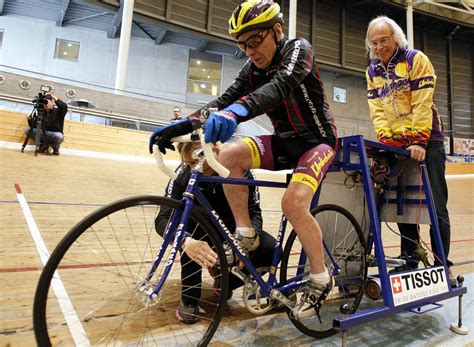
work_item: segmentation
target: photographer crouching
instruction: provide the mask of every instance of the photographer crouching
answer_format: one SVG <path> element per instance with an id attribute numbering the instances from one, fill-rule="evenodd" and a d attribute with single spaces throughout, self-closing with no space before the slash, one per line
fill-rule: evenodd
<path id="1" fill-rule="evenodd" d="M 42 153 L 49 154 L 49 147 L 52 147 L 53 155 L 59 155 L 60 144 L 64 141 L 64 135 L 63 131 L 64 125 L 64 119 L 68 110 L 67 104 L 60 100 L 51 93 L 45 93 L 43 97 L 44 101 L 41 102 L 42 114 L 41 128 L 39 137 L 40 141 L 38 148 L 38 152 Z M 38 128 L 35 123 L 37 119 L 36 115 L 32 114 L 26 118 L 30 127 L 24 130 L 26 135 L 34 139 L 38 138 L 36 135 Z"/>

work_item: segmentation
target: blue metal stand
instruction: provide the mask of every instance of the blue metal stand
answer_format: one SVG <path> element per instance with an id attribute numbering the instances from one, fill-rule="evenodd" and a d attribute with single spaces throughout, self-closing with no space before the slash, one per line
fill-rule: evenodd
<path id="1" fill-rule="evenodd" d="M 368 153 L 375 156 L 384 152 L 391 152 L 402 156 L 409 157 L 408 151 L 368 140 L 364 140 L 362 136 L 349 136 L 340 139 L 340 148 L 336 159 L 329 172 L 357 170 L 361 172 L 371 229 L 371 239 L 369 246 L 373 245 L 378 267 L 383 299 L 383 306 L 340 317 L 334 320 L 334 327 L 344 332 L 356 326 L 398 313 L 415 309 L 457 296 L 461 296 L 467 292 L 467 287 L 451 287 L 449 280 L 448 269 L 446 265 L 446 259 L 442 245 L 438 222 L 425 164 L 421 165 L 422 171 L 422 187 L 425 197 L 421 203 L 426 205 L 429 212 L 431 224 L 434 229 L 434 248 L 436 256 L 440 259 L 444 267 L 444 278 L 447 282 L 449 290 L 445 292 L 426 297 L 403 304 L 395 305 L 390 280 L 387 269 L 381 234 L 381 220 L 379 215 L 373 187 L 368 158 Z M 402 192 L 398 192 L 396 202 L 400 213 L 403 208 L 403 204 L 412 203 L 420 204 L 421 200 L 409 201 L 403 198 Z M 421 189 L 417 187 L 404 187 L 408 190 Z"/>

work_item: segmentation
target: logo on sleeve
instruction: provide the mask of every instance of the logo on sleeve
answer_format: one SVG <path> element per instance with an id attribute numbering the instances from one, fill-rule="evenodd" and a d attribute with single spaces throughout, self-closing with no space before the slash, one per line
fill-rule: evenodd
<path id="1" fill-rule="evenodd" d="M 300 51 L 300 47 L 301 43 L 300 40 L 298 40 L 294 42 L 294 46 L 295 46 L 291 56 L 290 63 L 288 64 L 288 68 L 286 72 L 288 74 L 286 75 L 291 75 L 297 61 L 298 56 Z"/>
<path id="2" fill-rule="evenodd" d="M 407 64 L 406 62 L 399 62 L 396 66 L 394 71 L 397 76 L 402 78 L 406 76 L 408 71 Z"/>

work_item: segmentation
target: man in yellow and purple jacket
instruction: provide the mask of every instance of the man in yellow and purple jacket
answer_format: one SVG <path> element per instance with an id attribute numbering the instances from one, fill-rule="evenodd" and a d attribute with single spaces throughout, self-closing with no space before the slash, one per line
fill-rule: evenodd
<path id="1" fill-rule="evenodd" d="M 370 22 L 367 30 L 366 44 L 371 60 L 366 72 L 368 100 L 371 118 L 379 141 L 385 144 L 408 149 L 412 160 L 425 161 L 435 204 L 445 256 L 448 257 L 450 242 L 450 225 L 447 204 L 448 192 L 445 177 L 445 164 L 446 158 L 441 120 L 433 98 L 436 81 L 434 69 L 428 57 L 422 51 L 407 49 L 407 39 L 402 29 L 392 19 L 381 15 Z M 399 223 L 399 229 L 402 235 L 401 242 L 401 252 L 411 257 L 419 240 L 417 225 Z M 412 262 L 400 270 L 416 269 L 418 262 Z M 435 259 L 435 263 L 442 263 L 442 259 Z M 434 235 L 430 229 L 432 241 Z M 450 267 L 451 262 L 447 261 Z"/>

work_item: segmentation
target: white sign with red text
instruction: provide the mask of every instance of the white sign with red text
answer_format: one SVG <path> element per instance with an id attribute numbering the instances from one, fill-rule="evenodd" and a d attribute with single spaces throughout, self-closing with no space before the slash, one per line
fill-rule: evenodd
<path id="1" fill-rule="evenodd" d="M 440 294 L 449 291 L 444 268 L 443 266 L 419 270 L 403 273 L 390 275 L 390 282 L 394 304 L 396 306 L 419 300 L 425 298 Z"/>

